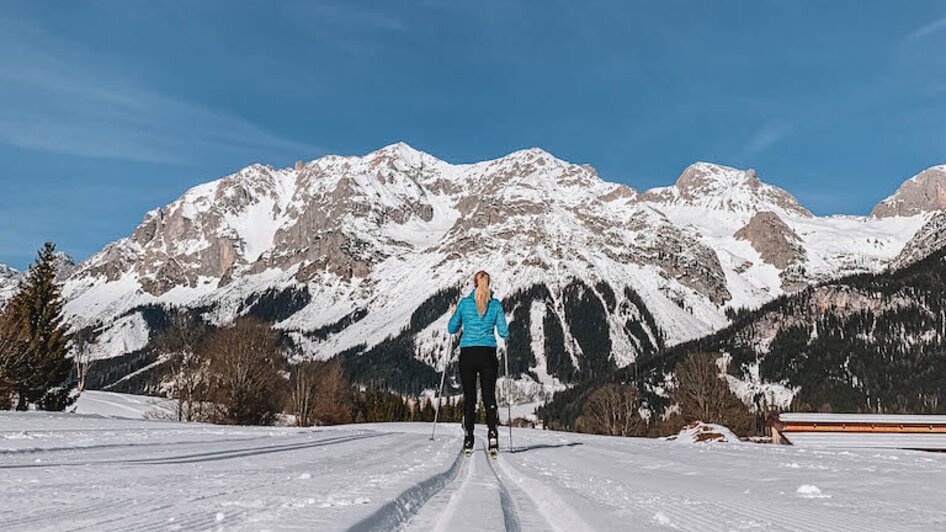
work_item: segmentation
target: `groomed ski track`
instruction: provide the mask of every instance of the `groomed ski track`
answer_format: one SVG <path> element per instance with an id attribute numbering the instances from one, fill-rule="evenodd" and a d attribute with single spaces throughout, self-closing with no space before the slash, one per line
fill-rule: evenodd
<path id="1" fill-rule="evenodd" d="M 457 425 L 445 425 L 434 442 L 429 441 L 430 424 L 372 424 L 310 429 L 230 427 L 43 413 L 0 413 L 0 530 L 377 530 L 438 531 L 723 530 L 946 530 L 946 454 L 877 450 L 819 450 L 747 444 L 700 445 L 516 429 L 516 452 L 509 453 L 506 430 L 501 431 L 502 452 L 493 460 L 483 448 L 484 431 L 477 432 L 477 450 L 468 458 L 459 453 L 461 434 Z"/>

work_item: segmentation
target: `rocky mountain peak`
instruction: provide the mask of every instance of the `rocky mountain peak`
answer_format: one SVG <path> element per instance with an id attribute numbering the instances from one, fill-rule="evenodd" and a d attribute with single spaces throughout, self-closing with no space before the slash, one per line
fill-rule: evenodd
<path id="1" fill-rule="evenodd" d="M 686 168 L 673 186 L 651 189 L 640 195 L 640 201 L 666 205 L 692 206 L 713 210 L 752 215 L 762 211 L 773 211 L 795 216 L 806 217 L 813 216 L 791 194 L 782 189 L 765 183 L 760 180 L 753 169 L 743 170 L 706 162 L 697 162 Z"/>
<path id="2" fill-rule="evenodd" d="M 387 167 L 394 170 L 403 171 L 408 171 L 412 168 L 419 168 L 426 164 L 435 163 L 440 163 L 438 159 L 403 142 L 398 142 L 369 153 L 363 158 L 368 164 L 370 168 Z"/>
<path id="3" fill-rule="evenodd" d="M 54 255 L 54 262 L 57 273 L 56 274 L 56 280 L 59 282 L 63 282 L 71 276 L 77 270 L 77 265 L 71 256 L 64 252 L 56 252 Z"/>
<path id="4" fill-rule="evenodd" d="M 530 148 L 514 152 L 495 160 L 477 164 L 472 168 L 480 168 L 482 172 L 473 172 L 483 176 L 494 183 L 489 188 L 498 191 L 514 192 L 521 197 L 523 190 L 539 191 L 546 199 L 575 200 L 610 191 L 611 185 L 602 180 L 594 168 L 586 164 L 576 164 L 563 160 L 540 148 Z"/>
<path id="5" fill-rule="evenodd" d="M 559 162 L 565 162 L 559 159 L 549 152 L 539 147 L 532 147 L 525 149 L 519 150 L 506 155 L 503 159 L 534 160 L 538 160 L 542 159 L 547 160 L 553 160 Z"/>
<path id="6" fill-rule="evenodd" d="M 878 217 L 911 216 L 925 212 L 946 209 L 946 165 L 940 165 L 926 169 L 903 183 L 896 192 L 876 205 L 872 211 L 871 216 Z"/>
<path id="7" fill-rule="evenodd" d="M 723 187 L 746 185 L 754 188 L 761 184 L 757 177 L 754 169 L 743 170 L 707 162 L 696 162 L 686 168 L 676 181 L 675 186 L 682 191 L 690 191 L 711 190 Z"/>

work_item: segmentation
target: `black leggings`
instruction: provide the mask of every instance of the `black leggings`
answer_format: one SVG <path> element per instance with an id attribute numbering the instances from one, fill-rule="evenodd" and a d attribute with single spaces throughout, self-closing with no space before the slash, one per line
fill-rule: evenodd
<path id="1" fill-rule="evenodd" d="M 495 432 L 498 424 L 498 416 L 495 392 L 498 369 L 498 361 L 495 347 L 480 346 L 461 347 L 459 362 L 460 374 L 464 397 L 464 428 L 469 435 L 473 432 L 477 400 L 476 387 L 476 379 L 479 374 L 482 391 L 482 398 L 486 411 L 486 420 L 490 432 Z"/>

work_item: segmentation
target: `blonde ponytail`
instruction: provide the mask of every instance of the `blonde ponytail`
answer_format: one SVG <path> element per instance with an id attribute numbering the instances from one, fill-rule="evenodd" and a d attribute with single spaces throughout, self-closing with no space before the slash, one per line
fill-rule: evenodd
<path id="1" fill-rule="evenodd" d="M 474 286 L 475 290 L 474 296 L 478 312 L 481 317 L 485 315 L 490 299 L 490 275 L 484 271 L 479 271 L 474 276 Z"/>

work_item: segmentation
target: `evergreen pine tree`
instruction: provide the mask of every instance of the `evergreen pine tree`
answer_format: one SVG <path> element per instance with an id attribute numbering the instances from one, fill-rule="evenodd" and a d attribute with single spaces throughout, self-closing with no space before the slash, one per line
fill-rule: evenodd
<path id="1" fill-rule="evenodd" d="M 70 379 L 72 364 L 67 355 L 70 338 L 64 320 L 60 287 L 56 282 L 56 264 L 55 246 L 48 241 L 39 252 L 20 291 L 15 295 L 8 310 L 24 332 L 23 342 L 19 357 L 19 363 L 12 373 L 17 399 L 16 410 L 26 410 L 31 402 L 44 410 L 63 410 L 75 400 L 70 394 L 75 385 L 74 379 Z"/>

